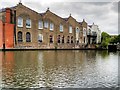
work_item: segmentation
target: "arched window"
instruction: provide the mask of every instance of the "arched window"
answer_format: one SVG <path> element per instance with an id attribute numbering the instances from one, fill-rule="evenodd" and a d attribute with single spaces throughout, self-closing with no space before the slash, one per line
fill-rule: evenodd
<path id="1" fill-rule="evenodd" d="M 70 37 L 68 35 L 67 39 L 67 43 L 70 43 Z"/>
<path id="2" fill-rule="evenodd" d="M 59 40 L 57 40 L 59 44 L 60 42 L 60 36 L 59 34 L 57 39 Z"/>
<path id="3" fill-rule="evenodd" d="M 18 42 L 22 42 L 23 41 L 22 36 L 22 32 L 20 30 L 18 33 Z"/>
<path id="4" fill-rule="evenodd" d="M 50 35 L 50 43 L 53 43 L 53 37 L 54 36 Z"/>
<path id="5" fill-rule="evenodd" d="M 76 33 L 79 33 L 80 31 L 78 27 L 76 27 Z"/>
<path id="6" fill-rule="evenodd" d="M 38 36 L 38 42 L 40 42 L 40 44 L 43 40 L 43 36 L 44 35 L 40 34 Z"/>
<path id="7" fill-rule="evenodd" d="M 80 31 L 79 27 L 76 27 L 76 42 L 77 46 L 79 43 L 79 39 Z"/>
<path id="8" fill-rule="evenodd" d="M 79 40 L 76 40 L 76 44 L 78 45 L 79 44 Z"/>
<path id="9" fill-rule="evenodd" d="M 84 44 L 86 40 L 84 36 Z"/>
<path id="10" fill-rule="evenodd" d="M 73 43 L 73 36 L 71 36 L 71 43 Z"/>
<path id="11" fill-rule="evenodd" d="M 28 31 L 26 34 L 26 42 L 31 42 L 31 35 Z"/>
<path id="12" fill-rule="evenodd" d="M 86 28 L 83 28 L 83 36 L 86 36 Z"/>
<path id="13" fill-rule="evenodd" d="M 31 28 L 31 19 L 26 19 L 26 28 Z"/>
<path id="14" fill-rule="evenodd" d="M 64 36 L 62 36 L 62 43 L 64 43 Z"/>
<path id="15" fill-rule="evenodd" d="M 18 16 L 17 26 L 19 27 L 23 27 L 23 18 L 19 17 Z"/>

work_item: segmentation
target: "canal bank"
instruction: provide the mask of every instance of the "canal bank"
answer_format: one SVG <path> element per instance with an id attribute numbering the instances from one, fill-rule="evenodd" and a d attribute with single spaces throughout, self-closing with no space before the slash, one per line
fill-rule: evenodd
<path id="1" fill-rule="evenodd" d="M 99 49 L 95 48 L 66 48 L 62 49 L 50 48 L 51 49 L 47 48 L 49 49 L 44 48 L 46 49 L 42 48 L 9 48 L 5 49 L 0 49 L 0 51 L 33 51 L 46 50 L 109 50 L 107 49 L 100 49 L 98 48 Z"/>

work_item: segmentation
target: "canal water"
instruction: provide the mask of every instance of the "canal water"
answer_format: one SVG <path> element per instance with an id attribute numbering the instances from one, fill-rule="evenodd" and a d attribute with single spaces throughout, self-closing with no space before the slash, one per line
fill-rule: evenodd
<path id="1" fill-rule="evenodd" d="M 97 51 L 91 50 L 65 50 L 60 50 L 58 51 L 14 51 L 0 52 L 0 59 L 1 63 L 0 64 L 0 76 L 1 74 L 0 82 L 0 86 L 4 88 L 34 88 L 45 87 L 49 87 L 54 88 L 52 87 L 61 88 L 106 88 L 118 87 L 118 57 L 120 56 L 120 52 Z"/>

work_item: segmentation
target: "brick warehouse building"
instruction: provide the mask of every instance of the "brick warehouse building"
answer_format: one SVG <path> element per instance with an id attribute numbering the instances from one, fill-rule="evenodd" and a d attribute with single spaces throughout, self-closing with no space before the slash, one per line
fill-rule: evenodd
<path id="1" fill-rule="evenodd" d="M 77 22 L 71 15 L 67 18 L 63 18 L 55 14 L 49 10 L 49 7 L 46 12 L 42 13 L 39 13 L 25 6 L 21 3 L 20 3 L 16 5 L 18 6 L 2 9 L 0 12 L 0 48 L 24 48 L 22 49 L 28 48 L 47 49 L 51 48 L 52 49 L 66 49 L 83 48 L 87 47 L 88 43 L 87 34 L 87 29 L 88 25 L 85 21 L 84 18 L 82 22 Z"/>

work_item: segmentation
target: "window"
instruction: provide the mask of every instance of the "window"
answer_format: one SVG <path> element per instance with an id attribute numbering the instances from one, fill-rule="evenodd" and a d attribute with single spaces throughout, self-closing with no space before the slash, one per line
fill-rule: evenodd
<path id="1" fill-rule="evenodd" d="M 16 26 L 20 27 L 23 27 L 23 19 L 24 18 L 18 17 L 18 25 Z"/>
<path id="2" fill-rule="evenodd" d="M 26 42 L 31 42 L 31 35 L 28 31 L 26 34 Z"/>
<path id="3" fill-rule="evenodd" d="M 67 39 L 67 43 L 71 42 L 70 41 L 70 37 L 68 35 Z"/>
<path id="4" fill-rule="evenodd" d="M 84 38 L 84 44 L 85 42 L 85 36 Z"/>
<path id="5" fill-rule="evenodd" d="M 54 24 L 52 23 L 50 23 L 50 29 L 51 31 L 54 30 Z"/>
<path id="6" fill-rule="evenodd" d="M 26 21 L 26 28 L 31 28 L 31 21 L 32 20 L 28 19 Z"/>
<path id="7" fill-rule="evenodd" d="M 83 36 L 86 36 L 86 29 L 84 27 L 83 32 Z"/>
<path id="8" fill-rule="evenodd" d="M 60 35 L 58 35 L 58 43 L 60 43 Z"/>
<path id="9" fill-rule="evenodd" d="M 18 33 L 18 43 L 23 41 L 22 38 L 22 32 L 20 30 Z"/>
<path id="10" fill-rule="evenodd" d="M 79 44 L 79 40 L 76 40 L 76 44 L 78 45 Z"/>
<path id="11" fill-rule="evenodd" d="M 62 43 L 64 43 L 64 35 L 62 38 Z"/>
<path id="12" fill-rule="evenodd" d="M 40 42 L 40 44 L 43 40 L 43 36 L 44 35 L 40 34 L 38 36 L 38 42 Z"/>
<path id="13" fill-rule="evenodd" d="M 38 29 L 43 29 L 43 21 L 41 20 L 39 20 L 38 25 Z"/>
<path id="14" fill-rule="evenodd" d="M 44 23 L 44 27 L 47 28 L 48 28 L 48 21 L 45 21 Z"/>
<path id="15" fill-rule="evenodd" d="M 63 32 L 63 26 L 64 25 L 60 24 L 60 32 Z"/>
<path id="16" fill-rule="evenodd" d="M 71 36 L 71 43 L 73 43 L 73 36 Z"/>
<path id="17" fill-rule="evenodd" d="M 69 33 L 72 33 L 72 26 L 69 26 Z"/>
<path id="18" fill-rule="evenodd" d="M 50 35 L 50 43 L 53 43 L 53 37 L 54 36 Z"/>
<path id="19" fill-rule="evenodd" d="M 79 33 L 79 28 L 76 28 L 76 33 Z"/>

